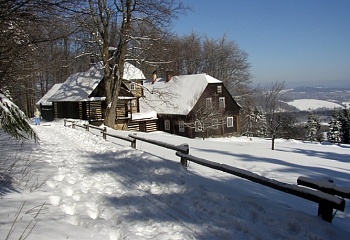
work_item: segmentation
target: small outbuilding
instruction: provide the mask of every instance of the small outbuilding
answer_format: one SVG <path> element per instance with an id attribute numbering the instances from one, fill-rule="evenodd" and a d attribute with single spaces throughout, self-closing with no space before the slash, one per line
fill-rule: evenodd
<path id="1" fill-rule="evenodd" d="M 36 103 L 36 107 L 40 110 L 42 118 L 47 121 L 53 121 L 55 117 L 54 114 L 53 106 L 52 102 L 48 101 L 49 98 L 53 96 L 52 95 L 56 93 L 58 89 L 62 86 L 61 82 L 60 84 L 54 84 L 50 90 Z"/>

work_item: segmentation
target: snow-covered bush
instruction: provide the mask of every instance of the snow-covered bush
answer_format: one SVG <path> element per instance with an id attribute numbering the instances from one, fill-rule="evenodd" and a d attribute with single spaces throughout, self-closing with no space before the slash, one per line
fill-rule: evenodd
<path id="1" fill-rule="evenodd" d="M 17 105 L 12 102 L 9 98 L 0 92 L 0 130 L 1 130 L 16 138 L 21 139 L 33 138 L 37 141 L 37 136 L 29 124 L 27 116 L 19 109 Z"/>

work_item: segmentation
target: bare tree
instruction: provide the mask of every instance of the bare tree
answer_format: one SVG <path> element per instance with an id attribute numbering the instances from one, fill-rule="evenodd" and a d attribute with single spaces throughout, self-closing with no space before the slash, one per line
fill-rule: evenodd
<path id="1" fill-rule="evenodd" d="M 223 114 L 225 109 L 219 107 L 218 98 L 213 95 L 205 94 L 198 99 L 198 95 L 194 97 L 190 106 L 194 106 L 191 112 L 192 118 L 196 121 L 192 122 L 185 122 L 185 126 L 195 130 L 202 133 L 202 138 L 204 139 L 210 130 L 218 131 L 222 125 L 227 123 L 223 120 L 226 119 Z M 199 101 L 194 101 L 197 100 Z"/>
<path id="2" fill-rule="evenodd" d="M 248 85 L 251 83 L 250 77 L 251 78 L 249 70 L 251 65 L 248 62 L 248 54 L 239 48 L 236 42 L 231 40 L 227 40 L 226 34 L 221 39 L 215 40 L 206 38 L 203 45 L 204 57 L 204 64 L 203 71 L 212 76 L 223 81 L 223 82 L 230 93 L 235 96 L 241 96 L 247 93 Z"/>
<path id="3" fill-rule="evenodd" d="M 282 121 L 281 112 L 281 100 L 285 86 L 284 82 L 276 82 L 266 86 L 262 91 L 262 101 L 265 112 L 266 110 L 268 131 L 270 132 L 272 140 L 272 150 L 274 150 L 275 144 L 276 132 L 277 134 L 278 129 L 281 125 Z"/>
<path id="4" fill-rule="evenodd" d="M 67 37 L 77 29 L 68 27 L 71 22 L 67 19 L 71 17 L 67 9 L 73 9 L 81 0 L 49 0 L 45 1 L 35 0 L 10 0 L 6 1 L 0 1 L 0 12 L 1 20 L 0 29 L 0 91 L 9 91 L 15 103 L 28 115 L 32 114 L 37 97 L 40 97 L 49 89 L 48 83 L 56 71 L 55 77 L 61 75 L 60 82 L 70 74 L 70 69 L 62 67 L 70 65 L 67 63 L 70 50 L 67 44 Z M 37 96 L 37 82 L 42 86 Z"/>
<path id="5" fill-rule="evenodd" d="M 137 57 L 129 55 L 132 53 L 140 53 L 140 51 L 131 51 L 128 47 L 132 46 L 135 50 L 137 43 L 149 40 L 149 36 L 143 36 L 135 33 L 141 33 L 140 29 L 147 26 L 151 29 L 157 29 L 160 31 L 170 25 L 172 19 L 176 17 L 185 8 L 180 1 L 172 0 L 147 0 L 143 1 L 129 0 L 117 0 L 112 2 L 105 0 L 89 0 L 89 7 L 96 31 L 94 36 L 96 41 L 99 45 L 99 50 L 104 66 L 104 86 L 106 97 L 106 102 L 107 106 L 104 124 L 110 127 L 114 127 L 116 116 L 116 107 L 123 76 L 124 68 L 124 64 L 128 59 L 140 59 Z M 117 27 L 116 42 L 110 42 L 112 30 L 112 26 Z M 112 45 L 114 51 L 109 51 Z"/>

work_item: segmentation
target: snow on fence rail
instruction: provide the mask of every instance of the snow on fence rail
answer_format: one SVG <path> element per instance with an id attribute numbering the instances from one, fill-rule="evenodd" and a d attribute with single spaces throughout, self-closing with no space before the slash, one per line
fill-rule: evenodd
<path id="1" fill-rule="evenodd" d="M 350 188 L 335 185 L 332 179 L 326 180 L 322 179 L 322 180 L 313 179 L 300 176 L 297 180 L 297 184 L 305 186 L 316 189 L 329 194 L 339 196 L 343 198 L 345 198 L 350 199 Z"/>
<path id="2" fill-rule="evenodd" d="M 68 120 L 64 120 L 64 126 L 67 126 L 66 123 L 71 121 L 73 129 L 77 126 L 87 129 L 92 128 L 100 129 L 104 139 L 106 140 L 106 136 L 117 138 L 131 142 L 131 147 L 136 148 L 136 140 L 147 142 L 158 146 L 174 150 L 176 151 L 176 155 L 181 158 L 180 162 L 186 169 L 189 161 L 217 170 L 219 170 L 231 174 L 274 189 L 312 201 L 319 204 L 318 211 L 318 216 L 321 216 L 324 221 L 332 222 L 333 216 L 333 208 L 345 212 L 345 200 L 329 193 L 299 186 L 285 183 L 272 179 L 267 178 L 246 170 L 215 162 L 189 155 L 189 144 L 174 145 L 167 143 L 138 136 L 135 134 L 130 134 L 126 137 L 107 133 L 107 127 L 101 128 L 92 125 L 84 124 L 83 126 L 77 125 L 75 121 Z"/>

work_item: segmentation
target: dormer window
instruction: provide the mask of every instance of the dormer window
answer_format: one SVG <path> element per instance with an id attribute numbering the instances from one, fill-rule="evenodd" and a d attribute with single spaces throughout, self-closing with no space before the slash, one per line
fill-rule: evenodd
<path id="1" fill-rule="evenodd" d="M 131 83 L 130 86 L 130 90 L 136 90 L 136 86 L 135 83 Z"/>
<path id="2" fill-rule="evenodd" d="M 220 85 L 218 86 L 217 87 L 217 91 L 218 95 L 220 93 L 222 93 L 222 86 Z"/>

